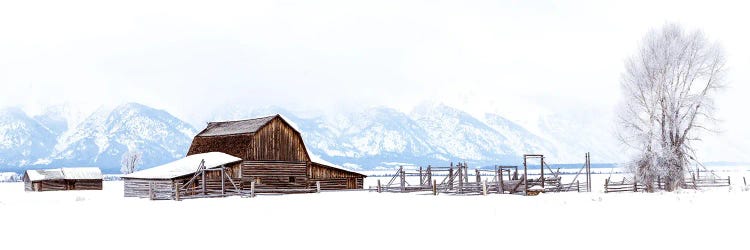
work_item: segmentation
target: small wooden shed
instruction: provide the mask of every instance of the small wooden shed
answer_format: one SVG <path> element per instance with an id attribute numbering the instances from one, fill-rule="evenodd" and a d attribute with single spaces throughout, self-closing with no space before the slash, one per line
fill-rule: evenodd
<path id="1" fill-rule="evenodd" d="M 160 200 L 176 198 L 177 190 L 181 190 L 179 195 L 188 196 L 200 193 L 203 196 L 222 195 L 240 191 L 239 185 L 240 181 L 240 168 L 239 163 L 242 159 L 220 152 L 210 152 L 206 153 L 195 154 L 163 165 L 139 171 L 123 176 L 125 197 L 135 197 L 156 199 Z"/>
<path id="2" fill-rule="evenodd" d="M 195 136 L 188 153 L 190 155 L 208 152 L 223 152 L 242 159 L 238 164 L 240 168 L 241 187 L 249 190 L 251 182 L 255 182 L 255 187 L 259 190 L 282 193 L 295 192 L 304 192 L 316 188 L 316 183 L 320 183 L 322 190 L 362 189 L 365 175 L 344 169 L 329 163 L 311 157 L 304 143 L 301 134 L 280 115 L 235 121 L 210 122 L 205 129 Z"/>
<path id="3" fill-rule="evenodd" d="M 83 167 L 81 168 L 66 168 L 35 170 L 27 170 L 22 178 L 24 182 L 24 187 L 25 191 L 50 191 L 73 190 L 102 190 L 103 186 L 103 176 L 100 169 L 95 167 Z"/>

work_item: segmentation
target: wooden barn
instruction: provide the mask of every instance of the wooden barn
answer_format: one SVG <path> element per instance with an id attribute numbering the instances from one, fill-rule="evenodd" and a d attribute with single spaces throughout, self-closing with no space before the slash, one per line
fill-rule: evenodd
<path id="1" fill-rule="evenodd" d="M 125 197 L 136 197 L 162 200 L 167 199 L 178 199 L 180 195 L 186 197 L 199 194 L 204 197 L 217 196 L 240 193 L 240 176 L 241 172 L 239 163 L 242 159 L 220 152 L 207 152 L 209 153 L 194 154 L 170 163 L 136 172 L 123 176 Z"/>
<path id="2" fill-rule="evenodd" d="M 251 182 L 255 182 L 255 188 L 260 192 L 276 192 L 280 193 L 303 192 L 316 189 L 316 183 L 320 183 L 320 189 L 327 190 L 362 189 L 365 175 L 343 169 L 318 159 L 311 159 L 300 133 L 279 115 L 245 120 L 218 122 L 210 122 L 205 129 L 195 137 L 189 150 L 188 155 L 210 152 L 223 152 L 242 159 L 238 165 L 240 170 L 241 188 L 249 189 Z"/>
<path id="3" fill-rule="evenodd" d="M 102 190 L 103 177 L 100 169 L 93 167 L 86 167 L 84 168 L 67 168 L 36 170 L 27 170 L 24 174 L 23 178 L 25 191 L 50 191 L 73 190 Z"/>

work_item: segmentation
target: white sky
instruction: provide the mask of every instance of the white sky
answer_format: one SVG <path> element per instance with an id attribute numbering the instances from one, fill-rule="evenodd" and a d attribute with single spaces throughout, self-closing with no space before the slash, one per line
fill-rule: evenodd
<path id="1" fill-rule="evenodd" d="M 526 113 L 548 108 L 556 109 L 586 105 L 611 110 L 619 96 L 619 78 L 624 59 L 633 53 L 644 33 L 667 22 L 677 22 L 689 29 L 699 28 L 724 45 L 729 59 L 731 89 L 722 95 L 719 104 L 729 135 L 750 139 L 743 129 L 749 126 L 746 115 L 728 115 L 747 104 L 750 59 L 747 6 L 738 1 L 480 1 L 343 1 L 129 1 L 113 3 L 109 1 L 3 1 L 0 6 L 0 106 L 20 106 L 32 111 L 46 105 L 68 102 L 91 106 L 133 101 L 164 109 L 192 122 L 199 121 L 229 103 L 282 106 L 292 109 L 332 110 L 384 104 L 405 111 L 426 100 L 441 102 L 476 113 L 494 111 L 521 121 Z"/>

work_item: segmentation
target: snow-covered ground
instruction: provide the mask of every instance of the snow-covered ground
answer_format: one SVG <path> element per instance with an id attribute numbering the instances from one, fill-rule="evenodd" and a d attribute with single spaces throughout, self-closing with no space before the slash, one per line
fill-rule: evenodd
<path id="1" fill-rule="evenodd" d="M 750 194 L 741 188 L 743 172 L 733 172 L 734 187 L 699 191 L 685 190 L 674 193 L 628 193 L 606 194 L 601 192 L 601 180 L 609 175 L 595 175 L 595 193 L 552 193 L 531 197 L 512 195 L 464 196 L 441 195 L 435 196 L 423 193 L 378 193 L 365 191 L 325 192 L 320 194 L 266 195 L 250 198 L 234 197 L 177 201 L 151 201 L 143 199 L 122 197 L 122 182 L 105 182 L 104 191 L 24 192 L 22 183 L 0 183 L 0 225 L 1 249 L 56 247 L 66 249 L 154 249 L 162 246 L 168 249 L 218 249 L 222 247 L 237 249 L 291 249 L 299 246 L 308 249 L 442 249 L 514 248 L 539 249 L 550 247 L 557 249 L 719 249 L 725 247 L 742 250 L 746 244 L 746 228 L 750 223 L 750 216 L 747 216 Z M 377 180 L 368 178 L 366 186 Z"/>

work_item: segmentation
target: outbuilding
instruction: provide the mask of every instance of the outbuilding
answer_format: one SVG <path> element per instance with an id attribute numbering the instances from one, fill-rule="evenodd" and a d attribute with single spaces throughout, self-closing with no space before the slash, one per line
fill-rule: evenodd
<path id="1" fill-rule="evenodd" d="M 25 191 L 50 191 L 73 190 L 102 190 L 103 184 L 103 177 L 100 169 L 95 167 L 83 167 L 79 168 L 62 168 L 54 169 L 32 170 L 27 170 L 22 178 L 24 182 L 24 187 Z"/>
<path id="2" fill-rule="evenodd" d="M 174 199 L 180 196 L 186 197 L 196 195 L 200 195 L 204 197 L 219 196 L 241 192 L 240 183 L 240 158 L 219 152 L 207 152 L 209 153 L 194 154 L 178 160 L 162 165 L 129 174 L 122 177 L 124 184 L 124 196 L 157 199 Z"/>

